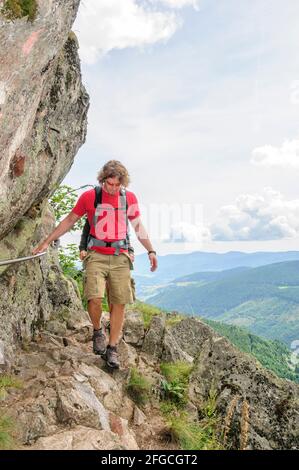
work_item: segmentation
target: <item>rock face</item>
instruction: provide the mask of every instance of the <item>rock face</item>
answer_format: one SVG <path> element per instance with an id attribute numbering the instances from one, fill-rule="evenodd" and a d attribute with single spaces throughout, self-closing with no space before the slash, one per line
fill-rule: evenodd
<path id="1" fill-rule="evenodd" d="M 1 396 L 1 411 L 10 415 L 18 424 L 20 446 L 33 449 L 137 449 L 140 441 L 144 448 L 162 448 L 155 434 L 157 429 L 164 430 L 157 396 L 142 412 L 126 394 L 130 367 L 136 368 L 152 381 L 158 397 L 162 378 L 158 367 L 161 362 L 184 361 L 194 366 L 189 383 L 187 411 L 193 421 L 199 420 L 204 405 L 210 397 L 214 397 L 226 447 L 236 449 L 298 449 L 299 410 L 298 385 L 282 380 L 263 368 L 250 356 L 240 352 L 198 319 L 189 318 L 170 324 L 166 315 L 155 316 L 147 332 L 137 310 L 128 316 L 124 328 L 124 338 L 119 347 L 122 369 L 111 374 L 106 371 L 104 360 L 91 352 L 91 327 L 74 284 L 61 273 L 55 248 L 51 248 L 45 257 L 22 263 L 0 267 L 0 367 L 9 369 L 23 381 L 23 389 L 9 391 L 5 399 Z M 0 259 L 13 258 L 29 255 L 32 247 L 54 229 L 55 221 L 47 200 L 67 173 L 79 148 L 85 140 L 89 99 L 82 84 L 76 37 L 70 32 L 80 0 L 38 0 L 38 17 L 31 23 L 25 18 L 10 22 L 0 18 Z"/>
<path id="2" fill-rule="evenodd" d="M 139 327 L 140 337 L 136 333 L 136 311 L 131 322 L 127 311 L 126 334 L 130 339 L 134 336 L 134 346 L 122 341 L 119 349 L 120 353 L 121 369 L 117 371 L 108 370 L 103 359 L 92 353 L 92 327 L 87 323 L 68 329 L 64 337 L 47 332 L 41 332 L 28 346 L 28 350 L 17 355 L 12 371 L 24 384 L 21 389 L 10 389 L 1 404 L 0 411 L 11 416 L 18 426 L 19 447 L 29 449 L 162 449 L 179 449 L 179 444 L 161 441 L 159 434 L 169 437 L 169 429 L 159 411 L 159 395 L 155 396 L 155 390 L 160 386 L 162 377 L 158 366 L 163 360 L 164 346 L 169 344 L 169 337 L 175 339 L 175 353 L 179 358 L 190 357 L 194 366 L 189 379 L 188 400 L 185 410 L 192 422 L 200 425 L 202 412 L 209 397 L 215 396 L 219 434 L 227 449 L 298 449 L 298 385 L 286 380 L 281 380 L 263 368 L 249 355 L 242 353 L 200 321 L 188 318 L 173 326 L 167 325 L 167 319 L 162 318 L 163 332 L 161 357 L 157 357 L 156 338 L 152 335 L 145 335 Z M 129 397 L 127 387 L 132 366 L 153 383 L 152 396 L 142 410 Z M 151 326 L 158 334 L 158 317 Z M 193 344 L 182 342 L 189 334 Z M 143 341 L 146 351 L 139 344 Z M 150 349 L 150 338 L 154 347 Z"/>
<path id="3" fill-rule="evenodd" d="M 79 4 L 79 0 L 39 0 L 37 17 L 32 23 L 23 18 L 11 22 L 0 17 L 0 238 L 0 259 L 12 259 L 31 254 L 31 248 L 52 231 L 56 222 L 46 201 L 70 169 L 77 151 L 85 140 L 89 99 L 81 81 L 80 65 L 77 51 L 78 47 L 75 35 L 70 32 Z M 73 285 L 62 276 L 55 251 L 51 249 L 47 257 L 20 264 L 0 266 L 0 338 L 6 364 L 12 363 L 13 351 L 19 340 L 29 340 L 36 330 L 49 322 L 49 329 L 60 328 L 56 319 L 73 321 L 85 315 Z"/>
<path id="4" fill-rule="evenodd" d="M 126 396 L 122 381 L 117 377 L 117 373 L 113 376 L 104 370 L 104 361 L 92 353 L 91 342 L 82 342 L 85 325 L 69 331 L 62 342 L 59 337 L 50 333 L 42 333 L 29 346 L 29 350 L 19 355 L 16 359 L 11 371 L 23 381 L 23 389 L 9 391 L 1 407 L 1 411 L 9 414 L 18 424 L 18 436 L 19 446 L 33 450 L 54 449 L 68 450 L 73 449 L 138 449 L 135 435 L 128 422 L 134 416 L 134 403 Z M 92 334 L 91 328 L 89 328 L 89 341 Z"/>
<path id="5" fill-rule="evenodd" d="M 186 318 L 169 328 L 163 316 L 154 318 L 143 342 L 142 351 L 151 357 L 156 363 L 182 361 L 193 364 L 193 370 L 190 377 L 189 394 L 192 407 L 196 407 L 200 416 L 200 410 L 213 393 L 216 397 L 216 409 L 222 421 L 222 426 L 227 446 L 234 449 L 244 448 L 249 449 L 297 449 L 299 445 L 299 386 L 290 381 L 280 379 L 260 365 L 253 357 L 238 350 L 227 340 L 219 335 L 207 325 L 195 318 Z"/>
<path id="6" fill-rule="evenodd" d="M 0 192 L 1 236 L 5 235 L 15 227 L 17 221 L 34 205 L 43 201 L 53 189 L 55 184 L 61 181 L 70 168 L 75 154 L 84 140 L 86 131 L 86 114 L 88 103 L 88 97 L 82 85 L 75 36 L 69 34 L 79 5 L 79 0 L 40 0 L 38 4 L 38 15 L 35 21 L 29 23 L 26 18 L 10 22 L 0 19 L 0 72 L 1 100 L 0 173 L 1 177 Z"/>

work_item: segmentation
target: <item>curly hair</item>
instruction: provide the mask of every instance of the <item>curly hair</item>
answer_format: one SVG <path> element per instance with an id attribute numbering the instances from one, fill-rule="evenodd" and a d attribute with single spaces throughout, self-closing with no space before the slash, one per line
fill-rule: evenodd
<path id="1" fill-rule="evenodd" d="M 129 185 L 130 181 L 129 173 L 122 163 L 116 160 L 109 160 L 98 173 L 97 180 L 102 184 L 107 178 L 112 177 L 118 177 L 120 182 L 122 186 L 126 187 Z"/>

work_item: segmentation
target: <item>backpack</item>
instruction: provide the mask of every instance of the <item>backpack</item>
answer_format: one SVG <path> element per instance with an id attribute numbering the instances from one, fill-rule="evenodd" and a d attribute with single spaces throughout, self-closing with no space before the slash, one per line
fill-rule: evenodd
<path id="1" fill-rule="evenodd" d="M 106 242 L 102 240 L 98 240 L 90 234 L 90 226 L 89 228 L 89 232 L 87 240 L 87 248 L 91 248 L 92 246 L 96 246 L 115 247 L 116 249 L 114 255 L 118 256 L 120 252 L 120 248 L 128 249 L 130 243 L 129 240 L 129 227 L 127 214 L 128 206 L 125 188 L 121 188 L 120 192 L 120 196 L 121 206 L 113 209 L 125 211 L 126 215 L 126 238 L 115 242 Z M 94 203 L 95 213 L 93 217 L 93 225 L 96 226 L 101 209 L 102 199 L 102 191 L 103 191 L 101 186 L 95 186 L 95 196 Z M 85 226 L 83 232 L 84 234 Z M 88 226 L 89 224 L 87 219 Z"/>

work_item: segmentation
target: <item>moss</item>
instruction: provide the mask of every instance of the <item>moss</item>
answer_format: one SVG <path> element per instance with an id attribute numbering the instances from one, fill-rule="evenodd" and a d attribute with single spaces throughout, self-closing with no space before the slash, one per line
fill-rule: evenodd
<path id="1" fill-rule="evenodd" d="M 6 0 L 3 6 L 0 11 L 1 15 L 5 18 L 11 21 L 24 17 L 28 17 L 28 21 L 34 21 L 36 18 L 38 9 L 37 0 Z"/>

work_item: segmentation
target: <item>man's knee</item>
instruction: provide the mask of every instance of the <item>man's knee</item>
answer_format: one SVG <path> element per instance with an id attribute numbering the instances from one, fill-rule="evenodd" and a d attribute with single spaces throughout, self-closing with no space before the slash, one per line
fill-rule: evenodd
<path id="1" fill-rule="evenodd" d="M 94 306 L 100 308 L 102 307 L 102 298 L 100 297 L 98 298 L 93 298 L 89 300 L 88 301 L 88 305 L 92 307 Z"/>

